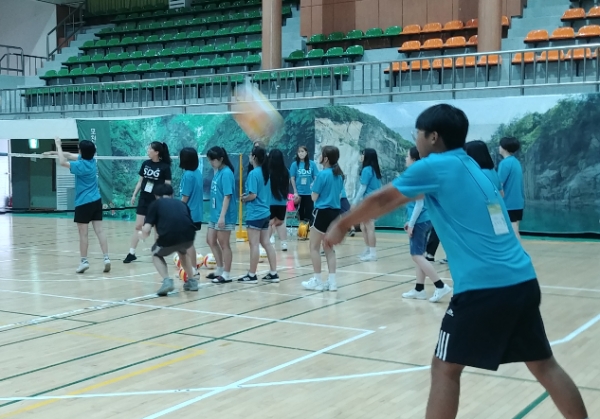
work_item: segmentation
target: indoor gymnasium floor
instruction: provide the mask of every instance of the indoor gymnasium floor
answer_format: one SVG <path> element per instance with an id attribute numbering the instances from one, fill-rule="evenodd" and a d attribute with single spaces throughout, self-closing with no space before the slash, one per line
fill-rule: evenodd
<path id="1" fill-rule="evenodd" d="M 133 223 L 105 221 L 113 264 L 112 273 L 103 275 L 98 243 L 90 231 L 91 269 L 84 275 L 74 274 L 79 261 L 77 230 L 69 218 L 2 215 L 0 221 L 0 418 L 191 418 L 423 418 L 429 387 L 429 366 L 447 304 L 403 300 L 400 295 L 412 287 L 414 269 L 409 257 L 407 235 L 395 233 L 378 234 L 378 262 L 358 263 L 357 256 L 362 250 L 362 237 L 349 238 L 338 250 L 338 293 L 305 292 L 299 283 L 312 275 L 307 242 L 290 241 L 290 252 L 277 252 L 281 284 L 237 285 L 204 284 L 198 293 L 180 292 L 161 299 L 154 294 L 161 282 L 148 257 L 149 242 L 138 247 L 139 261 L 126 266 L 120 262 L 128 250 Z M 600 337 L 600 242 L 525 240 L 525 246 L 532 256 L 543 286 L 543 316 L 558 359 L 581 387 L 591 418 L 600 416 L 600 361 L 597 354 Z M 561 418 L 551 401 L 522 365 L 508 365 L 495 372 L 468 370 L 463 377 L 459 418 Z M 244 274 L 248 260 L 247 243 L 234 244 L 235 275 Z M 207 253 L 204 231 L 197 240 L 199 253 Z M 446 265 L 436 265 L 442 276 L 450 282 Z"/>

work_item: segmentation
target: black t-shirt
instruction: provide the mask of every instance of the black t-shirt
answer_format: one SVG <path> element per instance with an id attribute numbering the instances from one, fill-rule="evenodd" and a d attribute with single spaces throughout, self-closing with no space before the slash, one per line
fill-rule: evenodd
<path id="1" fill-rule="evenodd" d="M 156 227 L 158 235 L 157 244 L 162 247 L 168 247 L 195 240 L 195 228 L 189 208 L 186 204 L 179 200 L 168 198 L 162 198 L 156 200 L 150 204 L 145 220 L 145 224 L 150 224 Z"/>
<path id="2" fill-rule="evenodd" d="M 153 190 L 155 185 L 163 184 L 167 181 L 171 181 L 172 177 L 170 165 L 161 161 L 157 162 L 153 162 L 152 160 L 145 160 L 140 169 L 139 174 L 143 179 L 141 187 L 141 193 L 140 198 L 147 200 L 154 200 Z"/>

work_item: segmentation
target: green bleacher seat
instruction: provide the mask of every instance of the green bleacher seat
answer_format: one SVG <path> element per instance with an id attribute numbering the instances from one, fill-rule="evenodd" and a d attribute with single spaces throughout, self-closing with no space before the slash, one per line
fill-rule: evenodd
<path id="1" fill-rule="evenodd" d="M 306 56 L 307 59 L 320 59 L 323 57 L 324 53 L 323 49 L 319 49 L 321 48 L 317 49 L 314 49 L 308 52 L 308 53 Z"/>
<path id="2" fill-rule="evenodd" d="M 181 69 L 183 70 L 187 70 L 191 69 L 195 67 L 195 62 L 192 60 L 186 60 L 181 63 Z"/>
<path id="3" fill-rule="evenodd" d="M 122 72 L 125 73 L 129 73 L 136 72 L 137 70 L 137 66 L 133 64 L 127 64 L 122 68 Z"/>
<path id="4" fill-rule="evenodd" d="M 230 52 L 232 49 L 232 45 L 230 44 L 219 44 L 221 45 L 217 45 L 216 48 L 215 48 L 218 53 L 223 53 Z"/>
<path id="5" fill-rule="evenodd" d="M 84 69 L 82 73 L 83 76 L 92 76 L 96 74 L 96 69 L 93 67 L 88 67 Z"/>
<path id="6" fill-rule="evenodd" d="M 192 40 L 197 39 L 202 37 L 202 33 L 203 32 L 195 30 L 197 31 L 193 31 L 187 34 L 187 39 L 188 39 Z"/>
<path id="7" fill-rule="evenodd" d="M 165 34 L 160 37 L 160 41 L 164 43 L 164 42 L 168 42 L 172 41 L 173 37 L 173 34 Z"/>
<path id="8" fill-rule="evenodd" d="M 105 56 L 102 54 L 96 54 L 91 57 L 91 62 L 101 62 L 105 60 Z"/>
<path id="9" fill-rule="evenodd" d="M 362 30 L 356 29 L 348 32 L 346 36 L 346 39 L 358 40 L 363 38 L 364 36 L 364 34 Z"/>
<path id="10" fill-rule="evenodd" d="M 162 28 L 162 24 L 159 22 L 152 22 L 154 23 L 150 23 L 148 29 L 150 31 L 157 31 L 161 29 Z"/>
<path id="11" fill-rule="evenodd" d="M 160 62 L 156 62 L 158 63 L 154 63 L 151 67 L 151 71 L 164 71 L 166 67 L 164 63 Z"/>
<path id="12" fill-rule="evenodd" d="M 342 32 L 334 32 L 330 34 L 327 39 L 330 42 L 334 42 L 341 41 L 345 38 L 345 34 Z"/>
<path id="13" fill-rule="evenodd" d="M 248 34 L 262 33 L 262 28 L 260 24 L 255 24 L 247 27 L 245 33 Z"/>
<path id="14" fill-rule="evenodd" d="M 143 36 L 137 36 L 135 37 L 134 38 L 132 44 L 144 44 L 146 42 L 146 38 Z"/>
<path id="15" fill-rule="evenodd" d="M 160 40 L 158 35 L 149 35 L 145 42 L 148 44 L 151 43 L 160 43 Z"/>
<path id="16" fill-rule="evenodd" d="M 391 26 L 387 28 L 384 33 L 385 36 L 396 36 L 401 34 L 403 29 L 402 28 L 401 26 Z"/>
<path id="17" fill-rule="evenodd" d="M 291 16 L 292 15 L 292 11 L 291 6 L 284 6 L 282 9 L 282 15 L 289 16 Z"/>
<path id="18" fill-rule="evenodd" d="M 177 34 L 176 34 L 173 39 L 175 41 L 183 41 L 187 40 L 187 33 L 185 32 L 181 32 Z"/>
<path id="19" fill-rule="evenodd" d="M 219 29 L 215 33 L 215 37 L 218 37 L 229 36 L 231 32 L 231 29 L 227 27 Z"/>
<path id="20" fill-rule="evenodd" d="M 164 48 L 155 55 L 158 57 L 164 57 L 172 55 L 172 49 L 168 48 Z"/>
<path id="21" fill-rule="evenodd" d="M 86 41 L 81 48 L 82 49 L 89 49 L 94 47 L 95 45 L 95 41 L 91 40 L 90 41 Z"/>
<path id="22" fill-rule="evenodd" d="M 103 75 L 109 73 L 109 67 L 105 65 L 106 66 L 102 66 L 96 69 L 96 75 Z"/>
<path id="23" fill-rule="evenodd" d="M 355 45 L 347 48 L 347 49 L 344 53 L 344 55 L 350 58 L 359 58 L 363 56 L 364 54 L 364 48 L 360 45 Z"/>
<path id="24" fill-rule="evenodd" d="M 350 75 L 350 68 L 346 66 L 342 67 L 338 67 L 334 68 L 334 75 L 339 76 L 346 77 Z"/>
<path id="25" fill-rule="evenodd" d="M 328 49 L 324 56 L 326 58 L 339 58 L 343 57 L 344 53 L 344 51 L 342 47 L 333 47 L 329 49 Z"/>
<path id="26" fill-rule="evenodd" d="M 195 67 L 200 68 L 207 68 L 211 66 L 211 61 L 207 58 L 201 58 L 196 62 Z"/>
<path id="27" fill-rule="evenodd" d="M 81 76 L 83 71 L 82 70 L 81 68 L 74 68 L 67 74 L 71 77 L 74 77 Z"/>
<path id="28" fill-rule="evenodd" d="M 150 71 L 151 67 L 149 63 L 142 63 L 137 66 L 137 71 L 140 72 L 145 72 Z"/>
<path id="29" fill-rule="evenodd" d="M 250 55 L 245 58 L 244 63 L 249 66 L 258 65 L 262 64 L 261 63 L 261 59 L 260 55 Z"/>
<path id="30" fill-rule="evenodd" d="M 118 38 L 115 38 L 108 40 L 107 45 L 107 47 L 115 47 L 123 44 L 123 41 L 126 40 L 131 40 L 131 38 L 130 37 L 126 37 L 122 39 L 124 40 L 119 40 Z"/>
<path id="31" fill-rule="evenodd" d="M 78 58 L 80 59 L 78 60 L 79 64 L 86 63 L 90 63 L 91 61 L 91 56 L 87 55 L 84 55 Z"/>
<path id="32" fill-rule="evenodd" d="M 232 27 L 230 34 L 236 36 L 241 35 L 245 33 L 246 29 L 244 26 L 237 26 L 233 28 Z"/>
<path id="33" fill-rule="evenodd" d="M 249 19 L 258 19 L 262 17 L 261 11 L 260 10 L 256 10 L 246 14 L 245 17 Z"/>
<path id="34" fill-rule="evenodd" d="M 188 20 L 186 19 L 180 19 L 176 21 L 174 25 L 176 27 L 182 27 L 187 25 L 188 24 Z"/>
<path id="35" fill-rule="evenodd" d="M 251 50 L 262 50 L 262 41 L 260 40 L 255 40 L 257 41 L 252 41 L 249 43 L 248 44 L 248 49 Z"/>
<path id="36" fill-rule="evenodd" d="M 227 8 L 231 7 L 231 3 L 229 2 L 221 2 L 218 7 L 222 9 L 223 8 Z"/>
<path id="37" fill-rule="evenodd" d="M 110 53 L 105 56 L 103 61 L 114 61 L 118 60 L 118 57 L 116 53 Z"/>
<path id="38" fill-rule="evenodd" d="M 229 81 L 230 83 L 239 84 L 244 83 L 244 76 L 240 74 L 236 74 L 229 76 Z"/>
<path id="39" fill-rule="evenodd" d="M 161 25 L 163 29 L 169 29 L 175 27 L 175 22 L 171 21 L 167 21 L 163 22 L 162 25 Z"/>
<path id="40" fill-rule="evenodd" d="M 213 45 L 204 45 L 206 46 L 202 46 L 200 50 L 201 54 L 207 54 L 214 53 L 215 51 L 215 46 Z"/>
<path id="41" fill-rule="evenodd" d="M 300 50 L 296 50 L 291 53 L 290 54 L 285 60 L 287 62 L 296 62 L 301 61 L 305 59 L 305 55 L 304 51 Z"/>
<path id="42" fill-rule="evenodd" d="M 370 28 L 372 29 L 368 29 L 365 34 L 365 38 L 372 38 L 379 37 L 383 35 L 383 31 L 379 28 Z"/>
<path id="43" fill-rule="evenodd" d="M 120 44 L 122 46 L 126 46 L 132 43 L 133 42 L 133 38 L 128 36 L 121 39 Z M 117 41 L 116 45 L 119 45 L 119 43 L 118 39 L 113 39 L 115 40 L 111 40 L 111 42 L 113 41 Z"/>
<path id="44" fill-rule="evenodd" d="M 229 21 L 239 21 L 247 19 L 245 13 L 239 12 L 238 13 L 234 13 L 234 14 L 230 16 Z"/>
<path id="45" fill-rule="evenodd" d="M 174 48 L 172 52 L 172 55 L 178 56 L 179 55 L 185 55 L 186 53 L 186 47 L 176 47 L 178 48 Z"/>
<path id="46" fill-rule="evenodd" d="M 69 70 L 67 69 L 61 69 L 56 73 L 56 77 L 68 77 L 69 75 Z"/>
<path id="47" fill-rule="evenodd" d="M 189 20 L 188 23 L 189 26 L 200 26 L 204 24 L 205 23 L 205 19 L 203 18 L 197 17 L 199 18 L 194 18 Z"/>
<path id="48" fill-rule="evenodd" d="M 240 56 L 233 56 L 228 60 L 227 64 L 230 66 L 240 66 L 244 65 L 244 57 Z"/>
<path id="49" fill-rule="evenodd" d="M 223 67 L 227 65 L 227 59 L 223 57 L 217 57 L 211 62 L 211 66 L 215 68 Z"/>
<path id="50" fill-rule="evenodd" d="M 202 38 L 213 38 L 215 33 L 215 31 L 213 30 L 204 30 L 202 33 Z"/>
<path id="51" fill-rule="evenodd" d="M 99 31 L 98 34 L 103 35 L 101 34 L 105 34 L 112 33 L 114 29 L 115 28 L 110 27 L 106 28 L 104 28 Z"/>
<path id="52" fill-rule="evenodd" d="M 127 52 L 122 52 L 117 55 L 117 60 L 119 60 L 121 61 L 130 59 L 130 54 Z"/>
<path id="53" fill-rule="evenodd" d="M 232 47 L 232 50 L 235 51 L 242 51 L 247 50 L 248 46 L 246 42 L 243 41 L 235 43 Z"/>
<path id="54" fill-rule="evenodd" d="M 185 53 L 187 55 L 200 55 L 200 47 L 198 46 L 189 46 L 191 47 L 187 47 Z"/>
<path id="55" fill-rule="evenodd" d="M 135 51 L 130 53 L 130 59 L 137 59 L 135 60 L 143 59 L 144 57 L 144 53 L 141 51 Z"/>
<path id="56" fill-rule="evenodd" d="M 137 30 L 135 31 L 139 32 L 148 31 L 150 28 L 150 23 L 141 23 L 143 24 L 139 24 Z"/>
<path id="57" fill-rule="evenodd" d="M 327 40 L 326 36 L 323 34 L 314 34 L 316 35 L 312 35 L 307 43 L 308 44 L 314 44 L 326 42 Z"/>
<path id="58" fill-rule="evenodd" d="M 95 48 L 105 48 L 107 45 L 107 41 L 104 39 L 99 39 L 101 40 L 97 40 L 94 45 Z"/>
<path id="59" fill-rule="evenodd" d="M 68 58 L 66 62 L 63 63 L 67 64 L 75 64 L 79 62 L 79 57 L 77 56 L 72 56 Z"/>
<path id="60" fill-rule="evenodd" d="M 122 71 L 122 66 L 120 65 L 115 65 L 109 68 L 108 74 L 112 75 L 121 73 Z"/>
<path id="61" fill-rule="evenodd" d="M 149 59 L 156 57 L 157 53 L 157 51 L 155 50 L 149 50 L 143 53 L 144 57 L 144 58 Z"/>

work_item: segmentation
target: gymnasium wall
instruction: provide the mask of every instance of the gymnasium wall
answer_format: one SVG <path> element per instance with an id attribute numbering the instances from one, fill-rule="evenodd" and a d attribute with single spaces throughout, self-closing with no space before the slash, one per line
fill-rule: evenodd
<path id="1" fill-rule="evenodd" d="M 590 94 L 455 100 L 453 104 L 466 112 L 470 122 L 468 140 L 482 139 L 488 143 L 496 164 L 500 161 L 497 151 L 500 138 L 504 136 L 516 136 L 524 146 L 517 156 L 523 164 L 525 182 L 526 206 L 522 230 L 539 233 L 600 233 L 600 95 Z M 299 145 L 308 145 L 311 157 L 318 153 L 322 146 L 332 144 L 341 150 L 340 164 L 347 177 L 346 190 L 350 200 L 359 188 L 358 179 L 360 168 L 359 157 L 361 149 L 369 147 L 378 150 L 384 183 L 388 183 L 405 170 L 405 152 L 413 145 L 411 133 L 418 114 L 437 102 L 409 102 L 302 109 L 282 112 L 285 122 L 285 128 L 273 137 L 268 147 L 282 149 L 289 167 Z M 100 155 L 142 156 L 151 140 L 167 141 L 173 156 L 184 146 L 196 147 L 202 154 L 215 145 L 223 146 L 231 153 L 240 153 L 245 157 L 242 166 L 246 166 L 252 144 L 228 114 L 191 115 L 187 114 L 128 120 L 77 120 L 81 139 L 96 139 Z M 114 162 L 100 168 L 101 187 L 104 203 L 118 207 L 126 207 L 137 179 L 140 162 Z M 377 221 L 379 226 L 401 228 L 405 220 L 404 210 L 400 210 Z M 204 164 L 205 194 L 207 199 L 212 175 L 209 164 Z M 173 163 L 174 185 L 177 191 L 181 170 Z M 238 174 L 238 154 L 233 159 Z M 118 210 L 114 216 L 123 217 Z"/>
<path id="2" fill-rule="evenodd" d="M 0 44 L 21 47 L 26 55 L 46 56 L 46 41 L 47 35 L 57 24 L 57 12 L 56 5 L 39 1 L 29 0 L 0 0 Z M 56 36 L 50 36 L 50 48 L 54 49 L 56 45 Z"/>
<path id="3" fill-rule="evenodd" d="M 309 37 L 314 34 L 327 34 L 338 31 L 347 32 L 353 29 L 367 30 L 374 27 L 385 28 L 396 25 L 403 26 L 411 24 L 418 24 L 422 26 L 429 22 L 439 22 L 443 24 L 452 20 L 460 20 L 465 21 L 478 17 L 478 0 L 301 0 L 301 35 Z M 521 16 L 526 0 L 503 0 L 502 12 L 505 16 Z"/>

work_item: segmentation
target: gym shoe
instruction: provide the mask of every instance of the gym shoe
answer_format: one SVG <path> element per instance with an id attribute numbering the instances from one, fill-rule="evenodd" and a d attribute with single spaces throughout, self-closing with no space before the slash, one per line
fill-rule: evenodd
<path id="1" fill-rule="evenodd" d="M 366 256 L 370 255 L 370 251 L 369 249 L 365 249 L 363 252 L 358 255 L 358 258 L 361 259 Z"/>
<path id="2" fill-rule="evenodd" d="M 369 252 L 369 253 L 364 255 L 359 258 L 360 261 L 363 262 L 377 261 L 377 257 L 373 255 Z"/>
<path id="3" fill-rule="evenodd" d="M 435 257 L 433 255 L 426 253 L 425 256 L 426 260 L 431 261 L 429 262 L 433 262 L 435 261 Z"/>
<path id="4" fill-rule="evenodd" d="M 278 274 L 274 274 L 268 273 L 264 278 L 263 276 L 262 281 L 272 283 L 279 283 L 280 281 Z"/>
<path id="5" fill-rule="evenodd" d="M 106 273 L 110 272 L 111 268 L 111 263 L 110 259 L 106 258 L 105 260 L 104 258 L 104 268 L 103 272 Z"/>
<path id="6" fill-rule="evenodd" d="M 285 242 L 281 242 L 281 250 L 285 252 L 288 251 L 287 243 Z"/>
<path id="7" fill-rule="evenodd" d="M 167 296 L 168 293 L 173 291 L 174 289 L 173 280 L 170 278 L 165 278 L 163 281 L 162 285 L 158 291 L 157 290 L 157 295 L 162 297 L 163 296 Z"/>
<path id="8" fill-rule="evenodd" d="M 443 288 L 436 288 L 436 289 L 433 295 L 429 300 L 430 302 L 435 303 L 439 302 L 444 296 L 452 292 L 452 288 L 445 284 Z"/>
<path id="9" fill-rule="evenodd" d="M 136 260 L 137 260 L 137 258 L 134 254 L 128 253 L 126 257 L 123 261 L 123 263 L 130 263 Z"/>
<path id="10" fill-rule="evenodd" d="M 230 283 L 233 281 L 230 279 L 226 279 L 222 276 L 215 276 L 212 280 L 211 282 L 217 284 Z"/>
<path id="11" fill-rule="evenodd" d="M 446 264 L 448 263 L 447 259 L 442 259 L 438 262 L 441 264 Z"/>
<path id="12" fill-rule="evenodd" d="M 410 299 L 425 300 L 427 299 L 427 295 L 426 291 L 422 290 L 423 291 L 418 291 L 414 288 L 408 292 L 402 294 L 402 297 L 406 299 Z"/>
<path id="13" fill-rule="evenodd" d="M 78 267 L 76 271 L 76 273 L 80 274 L 85 272 L 85 271 L 89 269 L 90 266 L 88 261 L 82 261 Z"/>
<path id="14" fill-rule="evenodd" d="M 238 283 L 241 283 L 254 284 L 258 283 L 257 275 L 251 276 L 247 273 L 246 275 L 238 279 Z"/>
<path id="15" fill-rule="evenodd" d="M 354 237 L 355 235 L 355 230 L 356 229 L 352 228 L 349 233 L 350 238 L 351 237 Z"/>
<path id="16" fill-rule="evenodd" d="M 307 281 L 303 281 L 302 284 L 303 287 L 308 290 L 321 291 L 325 291 L 329 290 L 329 287 L 327 282 L 323 282 L 319 279 L 315 277 L 312 277 L 311 279 Z"/>
<path id="17" fill-rule="evenodd" d="M 189 279 L 184 283 L 183 287 L 184 291 L 197 291 L 199 290 L 198 279 L 195 277 Z"/>
<path id="18" fill-rule="evenodd" d="M 327 284 L 328 291 L 337 291 L 337 284 L 335 280 L 328 279 Z"/>

